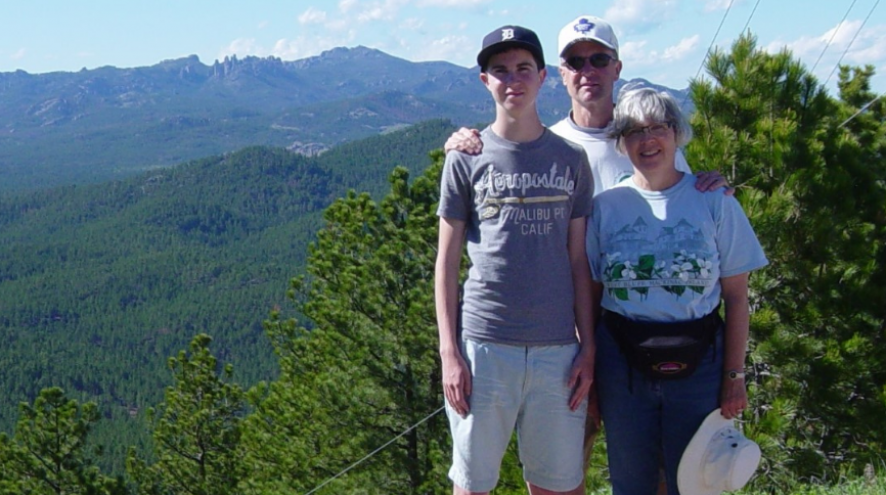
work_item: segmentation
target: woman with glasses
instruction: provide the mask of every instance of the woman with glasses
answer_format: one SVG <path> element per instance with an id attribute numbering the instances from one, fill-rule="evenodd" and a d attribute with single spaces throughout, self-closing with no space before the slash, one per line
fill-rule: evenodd
<path id="1" fill-rule="evenodd" d="M 595 197 L 593 214 L 588 224 L 588 255 L 591 267 L 597 314 L 596 382 L 607 441 L 610 474 L 614 495 L 655 495 L 658 486 L 659 466 L 663 464 L 669 494 L 678 495 L 676 474 L 683 451 L 704 418 L 719 406 L 726 418 L 736 417 L 748 405 L 743 372 L 749 325 L 748 273 L 769 263 L 744 213 L 734 197 L 717 192 L 705 193 L 695 190 L 696 177 L 675 168 L 677 150 L 689 141 L 692 132 L 676 101 L 667 94 L 646 88 L 621 92 L 610 131 L 619 152 L 627 156 L 633 165 L 633 176 Z M 721 300 L 725 310 L 725 323 L 719 313 Z"/>

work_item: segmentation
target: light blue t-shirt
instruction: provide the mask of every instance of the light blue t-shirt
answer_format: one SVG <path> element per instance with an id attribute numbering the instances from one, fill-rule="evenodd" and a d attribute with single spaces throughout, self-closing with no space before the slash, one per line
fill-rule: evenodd
<path id="1" fill-rule="evenodd" d="M 648 191 L 638 188 L 632 180 L 627 180 L 596 196 L 592 215 L 589 220 L 587 250 L 593 278 L 604 285 L 601 307 L 636 320 L 659 321 L 681 321 L 701 318 L 715 309 L 719 303 L 721 294 L 719 279 L 759 269 L 768 263 L 757 238 L 738 201 L 721 190 L 704 193 L 695 190 L 696 177 L 683 173 L 683 178 L 675 185 L 663 191 Z"/>

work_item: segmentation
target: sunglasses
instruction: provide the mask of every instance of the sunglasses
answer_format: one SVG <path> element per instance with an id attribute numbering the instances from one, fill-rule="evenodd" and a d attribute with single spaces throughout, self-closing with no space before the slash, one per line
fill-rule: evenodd
<path id="1" fill-rule="evenodd" d="M 613 61 L 617 59 L 605 53 L 596 53 L 588 57 L 574 56 L 566 58 L 565 61 L 566 65 L 575 72 L 580 72 L 585 68 L 586 63 L 590 63 L 591 66 L 595 68 L 603 68 L 608 66 Z"/>

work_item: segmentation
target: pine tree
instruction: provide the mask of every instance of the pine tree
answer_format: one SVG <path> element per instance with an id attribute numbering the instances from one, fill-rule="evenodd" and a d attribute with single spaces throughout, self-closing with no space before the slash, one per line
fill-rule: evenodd
<path id="1" fill-rule="evenodd" d="M 883 345 L 884 327 L 886 219 L 883 104 L 873 107 L 845 126 L 841 124 L 873 96 L 867 89 L 872 69 L 841 72 L 842 101 L 832 97 L 787 51 L 771 55 L 757 48 L 753 36 L 742 36 L 728 52 L 713 52 L 706 67 L 712 80 L 694 82 L 690 88 L 698 111 L 693 118 L 695 137 L 686 150 L 690 164 L 697 169 L 721 169 L 734 185 L 772 265 L 751 277 L 751 303 L 754 311 L 751 324 L 752 402 L 749 430 L 763 446 L 769 482 L 786 482 L 792 478 L 833 479 L 846 470 L 860 471 L 867 463 L 878 462 L 886 440 L 886 424 L 873 418 L 886 418 L 886 351 Z"/>
<path id="2" fill-rule="evenodd" d="M 154 453 L 156 460 L 152 463 L 139 458 L 131 449 L 126 467 L 138 487 L 139 493 L 155 495 L 165 494 L 220 495 L 241 493 L 237 488 L 242 476 L 239 462 L 241 455 L 239 444 L 242 418 L 245 414 L 244 394 L 238 385 L 231 383 L 232 366 L 227 364 L 219 375 L 216 359 L 208 349 L 212 338 L 202 333 L 192 340 L 189 353 L 182 351 L 175 357 L 169 359 L 169 367 L 173 374 L 174 384 L 166 390 L 164 403 L 148 413 L 153 427 Z"/>
<path id="3" fill-rule="evenodd" d="M 0 433 L 0 494 L 9 495 L 31 494 L 38 495 L 46 494 L 121 495 L 126 492 L 122 480 L 116 480 L 103 475 L 95 464 L 93 455 L 101 452 L 89 448 L 87 439 L 93 424 L 100 419 L 96 403 L 89 402 L 82 405 L 72 399 L 68 399 L 60 388 L 55 387 L 42 390 L 32 405 L 24 403 L 20 407 L 20 416 L 13 439 Z"/>
<path id="4" fill-rule="evenodd" d="M 437 222 L 435 214 L 442 153 L 433 154 L 436 164 L 409 186 L 406 169 L 397 168 L 390 177 L 391 193 L 377 204 L 368 194 L 350 193 L 326 210 L 326 224 L 311 247 L 306 278 L 295 279 L 290 294 L 304 322 L 274 314 L 266 325 L 281 363 L 281 378 L 255 394 L 256 413 L 248 420 L 248 463 L 252 473 L 258 473 L 252 488 L 258 493 L 311 490 L 401 434 L 407 433 L 343 476 L 331 482 L 317 493 L 395 493 L 408 494 L 447 493 L 450 489 L 445 475 L 449 454 L 446 415 L 439 414 L 442 403 L 433 302 L 433 278 Z"/>

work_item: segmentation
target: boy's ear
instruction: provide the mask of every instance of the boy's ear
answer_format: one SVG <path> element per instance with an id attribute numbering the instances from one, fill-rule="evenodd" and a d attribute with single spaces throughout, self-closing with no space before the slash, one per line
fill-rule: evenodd
<path id="1" fill-rule="evenodd" d="M 547 71 L 546 67 L 544 67 L 539 70 L 540 80 L 541 83 L 545 83 L 544 82 L 547 76 Z"/>
<path id="2" fill-rule="evenodd" d="M 483 84 L 488 86 L 488 74 L 485 72 L 480 72 L 479 77 L 479 78 Z"/>

